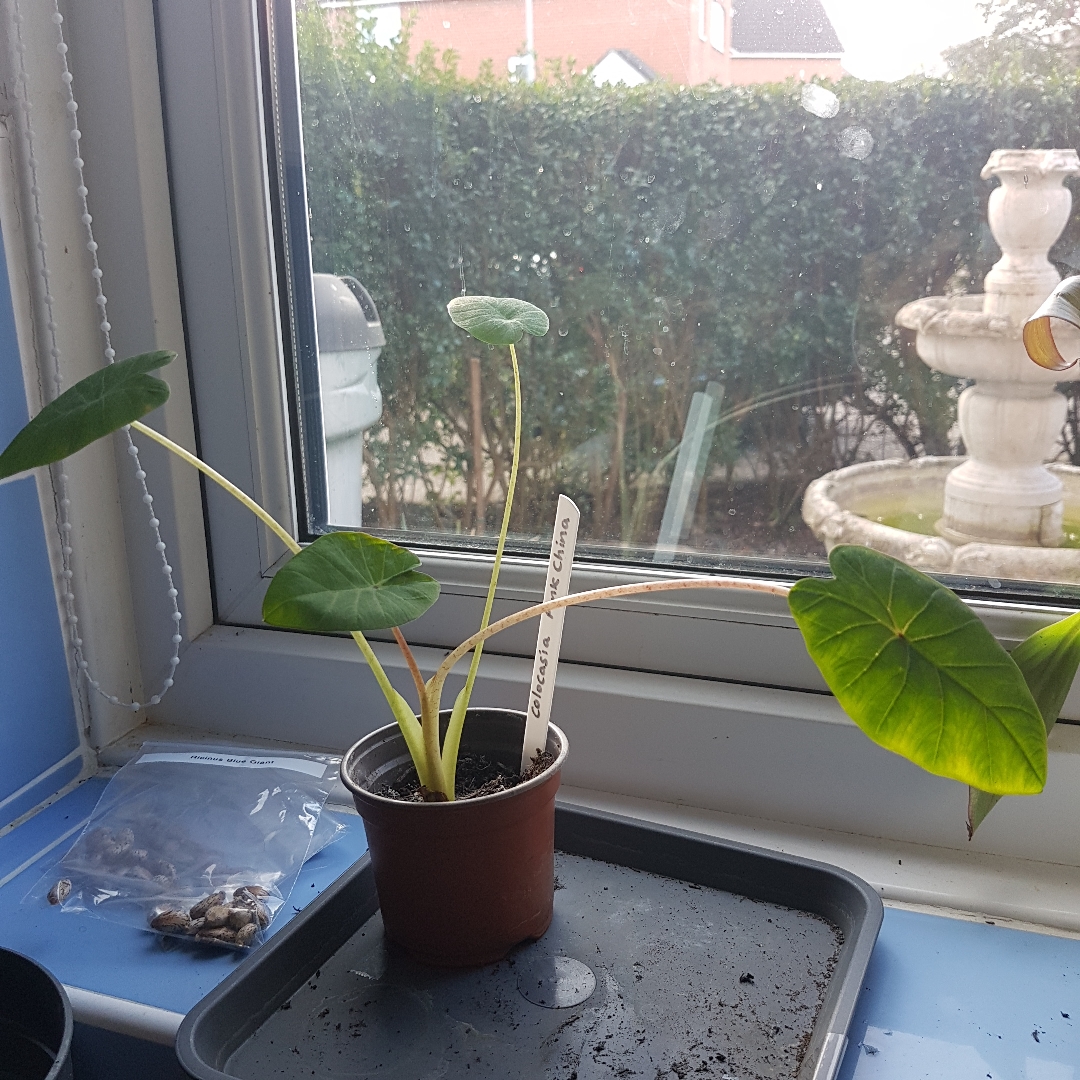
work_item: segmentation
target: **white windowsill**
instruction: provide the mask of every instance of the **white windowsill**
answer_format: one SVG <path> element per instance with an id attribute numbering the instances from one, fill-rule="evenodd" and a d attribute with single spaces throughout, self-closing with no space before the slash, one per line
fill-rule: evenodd
<path id="1" fill-rule="evenodd" d="M 629 796 L 564 784 L 559 792 L 560 801 L 731 840 L 836 865 L 856 874 L 878 891 L 887 905 L 912 908 L 943 916 L 995 922 L 1037 932 L 1080 938 L 1080 868 L 1057 863 L 905 842 L 767 820 L 675 803 Z M 288 746 L 295 749 L 299 744 L 240 736 L 230 736 L 178 726 L 145 724 L 100 752 L 102 766 L 117 768 L 132 758 L 145 739 L 224 743 L 259 747 Z M 326 804 L 336 812 L 355 813 L 348 791 L 338 782 Z"/>

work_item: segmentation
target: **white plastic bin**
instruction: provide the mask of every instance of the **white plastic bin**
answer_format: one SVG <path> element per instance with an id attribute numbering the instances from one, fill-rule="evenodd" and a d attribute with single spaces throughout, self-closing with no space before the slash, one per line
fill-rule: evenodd
<path id="1" fill-rule="evenodd" d="M 383 400 L 377 381 L 377 361 L 385 342 L 379 314 L 370 296 L 359 281 L 351 277 L 317 273 L 313 275 L 319 354 L 319 369 L 322 404 L 328 498 L 328 523 L 335 526 L 358 527 L 362 524 L 363 432 L 380 421 Z"/>

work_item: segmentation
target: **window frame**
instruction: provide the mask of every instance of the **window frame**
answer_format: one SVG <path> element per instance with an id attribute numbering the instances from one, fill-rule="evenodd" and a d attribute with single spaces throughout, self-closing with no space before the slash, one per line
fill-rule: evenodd
<path id="1" fill-rule="evenodd" d="M 726 52 L 726 33 L 727 13 L 722 0 L 709 0 L 709 43 L 715 51 L 722 54 Z M 719 18 L 719 26 L 716 25 Z"/>
<path id="2" fill-rule="evenodd" d="M 274 178 L 264 108 L 267 71 L 258 33 L 265 0 L 136 0 L 106 21 L 107 0 L 80 0 L 71 39 L 77 94 L 96 77 L 79 72 L 79 50 L 94 49 L 82 72 L 98 72 L 105 89 L 79 113 L 90 159 L 96 137 L 105 141 L 118 97 L 132 104 L 160 86 L 161 108 L 146 107 L 111 137 L 122 153 L 99 165 L 93 193 L 114 321 L 137 318 L 149 295 L 169 318 L 139 325 L 156 347 L 186 346 L 187 367 L 174 365 L 165 427 L 198 451 L 298 534 L 288 388 L 293 381 L 280 284 L 282 241 L 272 209 Z M 964 852 L 959 786 L 927 775 L 867 741 L 828 695 L 782 600 L 735 590 L 628 599 L 576 610 L 568 620 L 555 713 L 575 744 L 565 779 L 575 787 Z M 389 720 L 374 683 L 349 640 L 265 629 L 258 618 L 262 592 L 285 553 L 279 542 L 226 496 L 170 463 L 155 458 L 154 494 L 177 512 L 168 539 L 174 565 L 191 568 L 179 579 L 186 641 L 174 690 L 148 715 L 151 722 L 338 748 Z M 981 830 L 971 851 L 1080 867 L 1080 842 L 1067 826 L 1080 811 L 1080 728 L 1067 723 L 1052 733 L 1051 787 L 1041 801 L 1010 800 Z M 477 622 L 491 555 L 423 549 L 425 567 L 443 582 L 443 597 L 408 633 L 428 669 Z M 86 514 L 92 548 L 120 528 L 133 555 L 103 576 L 88 601 L 96 609 L 110 605 L 110 584 L 130 588 L 132 634 L 152 642 L 160 632 L 147 564 L 137 553 L 146 522 L 122 478 L 114 505 Z M 529 626 L 489 643 L 474 701 L 522 706 L 536 631 Z M 967 601 L 1006 646 L 1062 616 L 1061 605 L 973 599 Z M 540 597 L 545 568 L 539 560 L 514 555 L 505 562 L 496 611 L 508 611 Z M 674 570 L 583 562 L 575 569 L 574 588 L 677 575 Z M 118 252 L 141 242 L 150 261 L 174 259 L 175 277 L 157 271 L 151 287 L 119 269 Z M 154 160 L 141 176 L 153 196 L 134 203 L 106 183 L 109 168 L 128 168 L 142 154 Z M 150 645 L 123 645 L 129 662 L 152 684 L 159 660 Z M 400 691 L 411 684 L 396 648 L 381 642 L 375 647 Z M 115 715 L 98 730 L 98 747 L 124 733 Z M 123 87 L 111 84 L 104 70 L 120 62 L 131 76 Z M 1080 721 L 1080 690 L 1072 690 L 1062 715 Z M 171 214 L 171 234 L 162 239 L 162 209 Z M 148 34 L 157 47 L 147 60 Z"/>
<path id="3" fill-rule="evenodd" d="M 289 251 L 283 228 L 273 213 L 274 184 L 282 182 L 272 146 L 274 118 L 265 115 L 272 99 L 288 108 L 298 101 L 295 70 L 283 72 L 273 87 L 256 34 L 268 35 L 281 60 L 295 62 L 295 41 L 274 25 L 291 6 L 291 0 L 250 0 L 251 21 L 235 17 L 238 9 L 214 0 L 158 0 L 166 110 L 173 147 L 171 174 L 181 278 L 208 280 L 207 265 L 215 267 L 216 276 L 195 295 L 193 287 L 184 290 L 188 326 L 242 321 L 237 305 L 265 292 L 273 270 L 258 258 L 275 260 L 281 280 L 275 305 L 261 304 L 248 321 L 260 318 L 260 341 L 276 338 L 280 363 L 257 374 L 254 358 L 237 347 L 226 354 L 247 369 L 242 380 L 231 375 L 220 350 L 188 336 L 192 373 L 206 459 L 230 477 L 250 475 L 254 495 L 270 508 L 293 503 L 299 478 L 287 486 L 288 467 L 268 469 L 261 487 L 251 461 L 289 459 L 296 442 L 286 424 L 288 389 L 299 381 L 290 371 L 287 307 L 291 295 L 303 319 L 309 318 L 310 254 Z M 571 662 L 826 693 L 783 600 L 746 590 L 627 598 L 577 610 L 569 621 L 561 657 Z M 228 498 L 210 491 L 208 513 L 219 622 L 259 627 L 262 595 L 285 553 L 279 544 Z M 407 630 L 418 646 L 452 649 L 461 639 L 460 626 L 477 623 L 494 555 L 417 543 L 404 536 L 444 588 L 439 604 Z M 176 162 L 196 156 L 195 140 L 202 138 L 210 153 L 224 159 L 223 144 L 231 147 L 235 177 L 230 191 L 257 191 L 264 202 L 258 213 L 234 214 L 233 261 L 222 259 L 223 237 L 198 230 L 191 217 L 204 212 L 208 196 L 205 187 L 188 188 L 189 178 Z M 191 59 L 200 52 L 187 38 L 170 44 L 169 11 L 191 33 L 190 8 L 196 5 L 215 17 L 219 36 L 216 62 L 244 55 L 245 80 L 234 91 L 209 68 L 200 72 Z M 1061 608 L 1053 602 L 1017 603 L 974 597 L 969 600 L 999 638 L 1011 645 L 1060 616 Z M 240 385 L 250 394 L 249 413 L 266 414 L 273 408 L 280 423 L 242 444 L 233 431 L 207 430 L 202 402 L 229 399 Z M 542 594 L 545 566 L 539 558 L 511 554 L 503 563 L 495 617 L 527 605 Z M 581 560 L 575 564 L 574 589 L 683 577 L 695 570 Z M 527 625 L 488 642 L 486 652 L 531 657 L 536 631 Z M 230 96 L 219 103 L 220 128 L 214 131 L 194 103 L 206 85 L 225 86 Z M 744 560 L 736 575 L 796 580 L 797 571 L 770 575 L 767 562 L 755 573 L 752 560 Z M 683 631 L 669 636 L 649 632 L 649 624 L 658 616 Z M 1062 715 L 1080 721 L 1080 687 Z M 281 519 L 296 531 L 303 516 L 290 508 Z M 177 74 L 169 69 L 170 46 L 184 59 Z M 251 534 L 264 532 L 257 563 Z M 308 259 L 307 282 L 295 267 Z M 248 528 L 239 531 L 233 524 L 238 515 Z M 373 637 L 392 641 L 387 632 Z"/>

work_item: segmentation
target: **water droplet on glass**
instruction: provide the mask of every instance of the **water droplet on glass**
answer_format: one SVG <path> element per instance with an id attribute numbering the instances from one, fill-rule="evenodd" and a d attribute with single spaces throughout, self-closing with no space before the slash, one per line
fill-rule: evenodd
<path id="1" fill-rule="evenodd" d="M 564 230 L 563 234 L 565 238 L 566 237 L 570 237 L 572 234 L 572 230 Z"/>
<path id="2" fill-rule="evenodd" d="M 564 328 L 558 330 L 558 335 L 561 337 L 566 337 L 568 334 L 568 330 Z"/>
<path id="3" fill-rule="evenodd" d="M 655 180 L 655 175 L 651 174 L 647 176 L 646 183 L 651 185 Z"/>
<path id="4" fill-rule="evenodd" d="M 658 356 L 662 354 L 662 348 L 657 347 L 652 350 L 653 354 Z"/>
<path id="5" fill-rule="evenodd" d="M 407 223 L 405 224 L 404 225 L 404 231 L 407 232 L 411 232 L 411 225 Z"/>
<path id="6" fill-rule="evenodd" d="M 662 332 L 664 333 L 668 333 L 669 331 L 669 327 L 667 326 L 663 326 L 662 328 Z"/>
<path id="7" fill-rule="evenodd" d="M 810 83 L 803 86 L 800 102 L 803 109 L 820 118 L 833 118 L 839 113 L 839 100 L 836 94 L 824 87 L 817 84 Z"/>
<path id="8" fill-rule="evenodd" d="M 866 128 L 853 126 L 844 129 L 837 138 L 837 145 L 841 155 L 858 160 L 863 160 L 869 156 L 874 146 L 874 140 L 872 135 Z"/>

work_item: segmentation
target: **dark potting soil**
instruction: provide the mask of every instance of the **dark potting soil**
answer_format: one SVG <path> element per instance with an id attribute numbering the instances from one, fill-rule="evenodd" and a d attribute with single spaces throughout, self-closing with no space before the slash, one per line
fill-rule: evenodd
<path id="1" fill-rule="evenodd" d="M 463 754 L 459 756 L 455 780 L 455 799 L 460 801 L 498 793 L 515 787 L 540 775 L 554 763 L 555 757 L 549 750 L 536 753 L 527 771 L 519 773 L 507 765 L 491 761 L 484 755 Z M 384 786 L 375 790 L 375 794 L 395 800 L 413 802 L 445 801 L 440 793 L 432 792 L 420 784 L 414 768 L 411 764 Z"/>
<path id="2" fill-rule="evenodd" d="M 558 884 L 552 926 L 542 940 L 520 946 L 504 961 L 473 970 L 434 969 L 415 963 L 385 939 L 380 915 L 373 916 L 231 1056 L 224 1071 L 245 1080 L 291 1077 L 376 1077 L 388 1080 L 505 1080 L 597 1080 L 634 1076 L 649 1080 L 793 1080 L 799 1071 L 838 958 L 842 937 L 835 926 L 808 912 L 557 851 Z"/>

